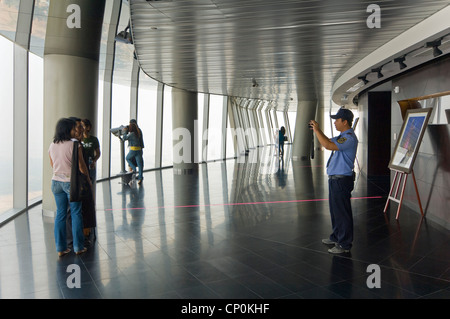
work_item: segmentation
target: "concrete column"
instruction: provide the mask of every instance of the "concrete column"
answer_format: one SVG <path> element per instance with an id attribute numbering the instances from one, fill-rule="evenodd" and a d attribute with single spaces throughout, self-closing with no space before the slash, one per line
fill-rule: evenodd
<path id="1" fill-rule="evenodd" d="M 198 129 L 196 123 L 198 119 L 198 102 L 196 93 L 174 88 L 172 90 L 172 110 L 173 144 L 173 168 L 174 174 L 189 174 L 198 170 L 198 164 L 199 160 L 198 156 L 197 133 Z"/>
<path id="2" fill-rule="evenodd" d="M 309 128 L 308 123 L 311 119 L 315 119 L 317 107 L 317 101 L 299 101 L 298 103 L 296 119 L 296 125 L 293 142 L 292 151 L 292 156 L 293 160 L 306 160 L 310 159 L 311 136 L 311 132 Z"/>
<path id="3" fill-rule="evenodd" d="M 44 54 L 44 110 L 43 185 L 42 206 L 44 214 L 52 215 L 56 210 L 56 205 L 50 188 L 52 173 L 48 158 L 48 148 L 52 141 L 56 124 L 60 118 L 74 116 L 81 118 L 89 118 L 92 123 L 97 123 L 98 83 L 98 74 L 100 43 L 105 0 L 92 1 L 88 0 L 50 0 Z"/>

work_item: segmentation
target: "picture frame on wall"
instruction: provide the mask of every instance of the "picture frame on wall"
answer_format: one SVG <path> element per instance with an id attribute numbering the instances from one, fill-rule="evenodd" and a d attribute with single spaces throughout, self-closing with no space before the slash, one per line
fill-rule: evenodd
<path id="1" fill-rule="evenodd" d="M 432 108 L 421 108 L 417 109 L 408 109 L 405 115 L 404 121 L 398 137 L 397 142 L 388 167 L 395 170 L 404 172 L 409 174 L 412 170 L 423 136 L 429 120 Z"/>

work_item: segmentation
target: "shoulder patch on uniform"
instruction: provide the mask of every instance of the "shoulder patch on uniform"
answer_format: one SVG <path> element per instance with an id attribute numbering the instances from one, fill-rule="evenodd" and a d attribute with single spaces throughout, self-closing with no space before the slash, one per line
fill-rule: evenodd
<path id="1" fill-rule="evenodd" d="M 341 144 L 342 144 L 348 139 L 344 137 L 342 137 L 338 139 L 337 138 L 337 142 Z"/>

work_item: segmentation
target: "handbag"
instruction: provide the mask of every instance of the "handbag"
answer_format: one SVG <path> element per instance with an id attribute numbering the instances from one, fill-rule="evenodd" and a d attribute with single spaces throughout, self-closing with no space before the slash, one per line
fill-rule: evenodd
<path id="1" fill-rule="evenodd" d="M 79 169 L 79 162 L 78 158 L 79 146 L 79 142 L 74 141 L 73 145 L 72 164 L 71 170 L 70 189 L 70 202 L 80 202 L 89 195 L 90 186 L 89 184 L 88 177 L 82 173 Z"/>

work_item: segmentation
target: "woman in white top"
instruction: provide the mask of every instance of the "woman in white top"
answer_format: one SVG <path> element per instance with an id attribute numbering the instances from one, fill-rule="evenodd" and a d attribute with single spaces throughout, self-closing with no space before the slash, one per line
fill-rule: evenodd
<path id="1" fill-rule="evenodd" d="M 71 251 L 67 246 L 66 225 L 67 210 L 70 206 L 72 221 L 73 247 L 76 254 L 84 253 L 87 249 L 84 246 L 83 224 L 81 212 L 81 202 L 70 202 L 70 182 L 72 162 L 73 144 L 72 138 L 76 135 L 76 122 L 70 119 L 63 118 L 58 121 L 56 126 L 54 138 L 49 148 L 50 164 L 53 170 L 51 189 L 54 195 L 57 208 L 54 230 L 56 248 L 59 256 L 63 256 Z M 81 150 L 79 153 L 79 166 L 82 173 L 89 176 L 88 171 L 82 156 Z M 82 147 L 80 143 L 79 147 Z"/>

